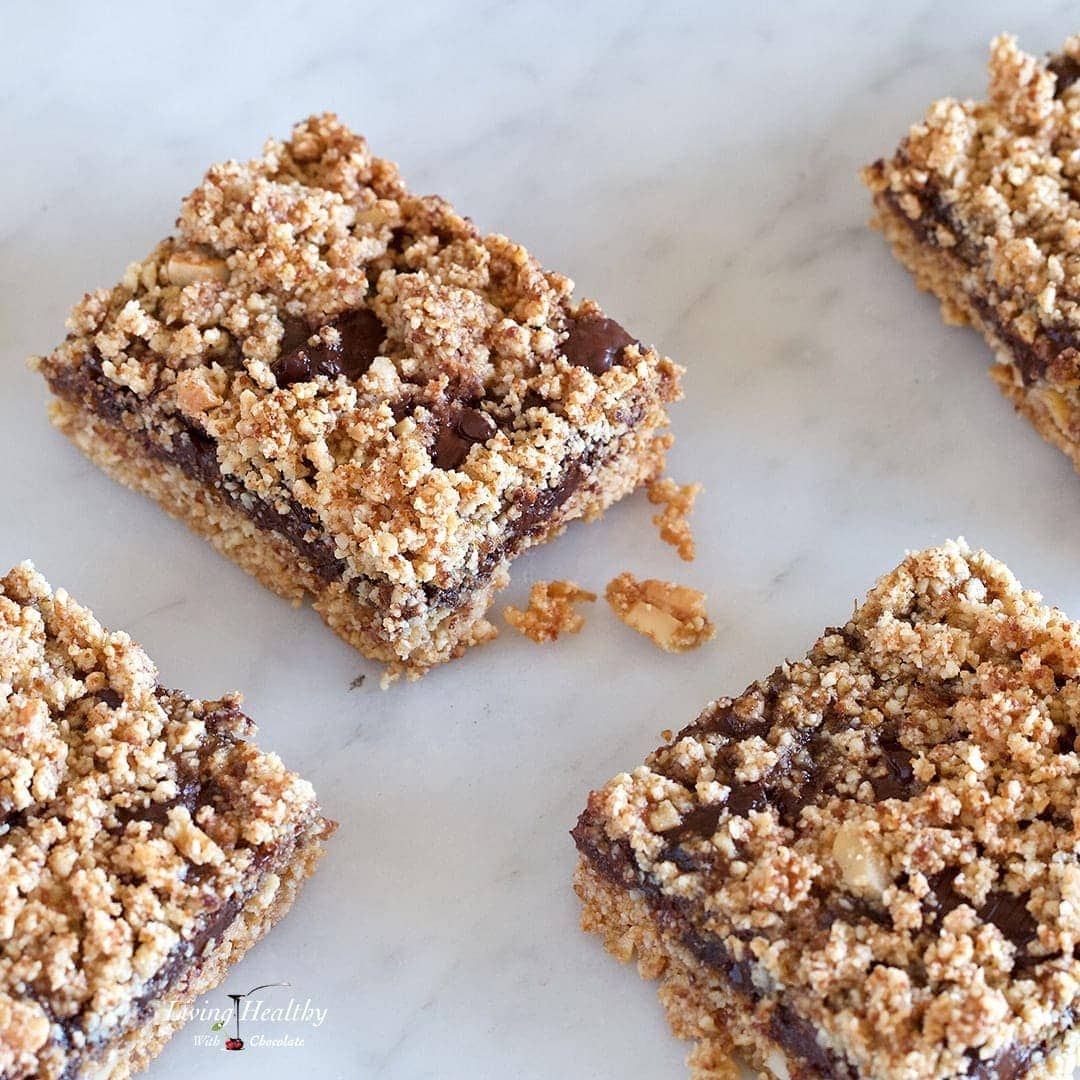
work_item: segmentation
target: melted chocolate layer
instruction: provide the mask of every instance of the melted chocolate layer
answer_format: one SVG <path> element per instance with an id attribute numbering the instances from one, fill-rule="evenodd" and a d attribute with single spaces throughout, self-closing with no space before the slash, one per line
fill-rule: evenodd
<path id="1" fill-rule="evenodd" d="M 989 297 L 967 293 L 968 300 L 977 311 L 980 319 L 1008 348 L 1025 386 L 1031 385 L 1044 377 L 1051 363 L 1066 350 L 1080 350 L 1080 337 L 1070 331 L 1039 326 L 1032 342 L 1024 341 L 1009 322 L 1001 318 Z M 913 220 L 903 211 L 895 194 L 887 190 L 880 196 L 888 205 L 896 218 L 903 221 L 922 244 L 935 248 L 940 247 L 935 230 L 939 226 L 945 226 L 959 241 L 947 251 L 968 266 L 975 267 L 979 261 L 979 256 L 955 219 L 951 208 L 940 197 L 932 186 L 928 186 L 921 199 L 922 217 Z"/>
<path id="2" fill-rule="evenodd" d="M 339 581 L 345 571 L 345 563 L 335 555 L 333 542 L 323 535 L 316 517 L 291 498 L 272 506 L 241 488 L 220 471 L 214 440 L 189 424 L 166 446 L 141 427 L 130 428 L 123 422 L 126 416 L 138 412 L 140 401 L 127 391 L 103 378 L 97 364 L 87 360 L 81 366 L 62 370 L 49 378 L 50 389 L 58 396 L 76 404 L 138 440 L 149 455 L 179 467 L 187 475 L 212 488 L 231 507 L 249 517 L 260 529 L 272 531 L 289 541 L 323 582 Z M 424 586 L 428 605 L 453 611 L 462 606 L 485 583 L 502 560 L 513 556 L 530 537 L 544 529 L 555 513 L 583 483 L 600 453 L 588 453 L 569 463 L 561 480 L 549 489 L 517 496 L 516 505 L 520 512 L 504 529 L 499 542 L 481 550 L 476 571 L 458 584 L 443 588 Z M 456 458 L 459 464 L 470 446 L 494 427 L 490 417 L 470 407 L 462 407 L 454 417 L 453 436 L 438 436 L 448 442 L 444 459 Z"/>
<path id="3" fill-rule="evenodd" d="M 729 989 L 753 1007 L 764 996 L 753 983 L 751 962 L 736 958 L 722 940 L 699 931 L 693 923 L 687 902 L 665 894 L 649 875 L 641 873 L 631 847 L 623 841 L 612 842 L 604 836 L 602 822 L 586 810 L 571 833 L 579 850 L 596 872 L 618 888 L 638 890 L 643 894 L 657 924 L 664 930 L 678 936 L 685 948 L 704 965 L 721 977 Z M 782 1004 L 770 1016 L 768 1034 L 789 1056 L 792 1080 L 858 1080 L 858 1074 L 850 1063 L 818 1042 L 813 1024 Z M 1006 1045 L 990 1060 L 980 1061 L 974 1052 L 969 1053 L 971 1065 L 967 1076 L 973 1080 L 1019 1080 L 1034 1065 L 1042 1060 L 1052 1045 L 1050 1041 L 1036 1046 Z M 993 894 L 986 906 L 1007 936 L 1024 935 L 1027 929 L 1023 915 L 1016 912 L 1016 897 L 995 901 Z M 689 833 L 708 826 L 703 817 L 693 822 Z M 948 883 L 935 886 L 949 896 Z"/>

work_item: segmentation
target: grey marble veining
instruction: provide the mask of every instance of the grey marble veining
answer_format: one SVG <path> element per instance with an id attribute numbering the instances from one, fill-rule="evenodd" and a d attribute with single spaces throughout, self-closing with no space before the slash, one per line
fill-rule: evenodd
<path id="1" fill-rule="evenodd" d="M 987 41 L 1004 28 L 1042 52 L 1079 27 L 1068 3 L 753 4 L 323 4 L 263 2 L 18 6 L 0 15 L 3 166 L 0 170 L 0 483 L 0 565 L 31 555 L 49 577 L 144 642 L 168 682 L 208 696 L 239 686 L 268 746 L 316 783 L 328 812 L 343 822 L 326 862 L 290 917 L 240 966 L 228 988 L 288 979 L 292 998 L 330 1010 L 322 1027 L 269 1023 L 249 1030 L 304 1039 L 304 1046 L 226 1054 L 195 1045 L 209 1024 L 194 1022 L 152 1068 L 157 1077 L 468 1077 L 681 1077 L 686 1047 L 669 1037 L 652 989 L 578 932 L 570 829 L 590 787 L 639 762 L 665 729 L 687 723 L 710 697 L 733 692 L 806 646 L 907 549 L 959 534 L 993 551 L 1064 609 L 1080 614 L 1080 477 L 1013 412 L 985 375 L 989 353 L 973 333 L 947 328 L 864 224 L 870 212 L 857 167 L 888 150 L 934 96 L 982 94 Z M 720 632 L 708 648 L 683 657 L 665 657 L 596 607 L 580 636 L 540 649 L 512 633 L 423 681 L 379 693 L 377 674 L 304 610 L 291 610 L 144 501 L 102 478 L 44 422 L 45 392 L 21 361 L 59 340 L 68 306 L 91 286 L 110 283 L 172 226 L 178 201 L 212 160 L 249 154 L 306 113 L 332 107 L 400 165 L 415 188 L 442 192 L 482 226 L 521 239 L 629 326 L 687 365 L 687 401 L 676 408 L 672 475 L 707 485 L 695 516 L 699 559 L 688 567 L 657 539 L 641 495 L 520 562 L 504 600 L 520 603 L 533 579 L 570 576 L 597 590 L 619 570 L 673 577 L 707 589 Z"/>

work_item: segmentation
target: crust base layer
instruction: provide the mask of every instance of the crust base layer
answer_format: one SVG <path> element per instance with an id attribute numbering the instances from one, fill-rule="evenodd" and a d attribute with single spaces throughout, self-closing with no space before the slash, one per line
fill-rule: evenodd
<path id="1" fill-rule="evenodd" d="M 148 1020 L 107 1045 L 91 1060 L 83 1064 L 76 1075 L 82 1080 L 124 1080 L 144 1070 L 185 1023 L 187 1011 L 202 996 L 221 983 L 230 970 L 291 908 L 303 884 L 313 873 L 319 860 L 325 852 L 322 841 L 328 827 L 325 823 L 317 823 L 277 871 L 265 873 L 256 892 L 241 909 L 214 947 L 160 999 L 154 1013 Z"/>
<path id="2" fill-rule="evenodd" d="M 508 558 L 501 561 L 481 586 L 453 611 L 430 609 L 410 623 L 408 634 L 388 639 L 382 631 L 382 612 L 343 583 L 323 581 L 286 538 L 259 527 L 210 488 L 187 475 L 178 465 L 148 457 L 135 437 L 70 402 L 55 398 L 50 405 L 51 421 L 97 466 L 113 479 L 148 496 L 275 593 L 298 604 L 308 597 L 329 627 L 363 655 L 386 665 L 391 679 L 403 674 L 415 679 L 436 664 L 462 655 L 470 646 L 491 640 L 498 632 L 484 617 L 498 591 L 509 582 Z M 662 472 L 666 440 L 656 437 L 654 420 L 662 419 L 662 408 L 651 416 L 621 438 L 606 459 L 541 528 L 524 540 L 523 548 L 543 543 L 559 534 L 574 519 L 596 520 L 610 505 Z"/>
<path id="3" fill-rule="evenodd" d="M 583 857 L 574 875 L 574 889 L 582 903 L 581 929 L 601 936 L 605 949 L 624 964 L 636 958 L 640 977 L 659 981 L 658 995 L 674 1036 L 695 1043 L 686 1060 L 692 1080 L 735 1080 L 744 1075 L 732 1054 L 748 1064 L 759 1076 L 779 1080 L 828 1080 L 826 1075 L 791 1059 L 783 1047 L 768 1035 L 768 1014 L 731 991 L 722 980 L 711 973 L 673 934 L 659 923 L 640 891 L 618 887 L 596 871 Z M 1023 1073 L 1024 1080 L 1062 1080 L 1073 1075 L 1080 1062 L 1080 1032 L 1073 1030 L 1042 1061 Z"/>
<path id="4" fill-rule="evenodd" d="M 979 331 L 995 353 L 996 362 L 989 372 L 1000 390 L 1033 425 L 1042 438 L 1066 454 L 1080 472 L 1080 408 L 1050 387 L 1026 385 L 1011 348 L 983 316 L 964 283 L 973 275 L 962 260 L 947 249 L 935 247 L 920 240 L 906 216 L 881 195 L 874 198 L 876 214 L 873 224 L 882 232 L 896 258 L 912 275 L 919 289 L 931 293 L 939 300 L 944 321 L 950 325 L 970 326 Z"/>

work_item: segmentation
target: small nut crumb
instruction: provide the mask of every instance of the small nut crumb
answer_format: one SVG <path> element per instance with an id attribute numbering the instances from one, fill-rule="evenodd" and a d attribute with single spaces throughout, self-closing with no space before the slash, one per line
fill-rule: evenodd
<path id="1" fill-rule="evenodd" d="M 686 1058 L 686 1063 L 690 1070 L 690 1080 L 737 1080 L 743 1073 L 731 1055 L 731 1043 L 725 1038 L 702 1038 Z"/>
<path id="2" fill-rule="evenodd" d="M 649 483 L 647 491 L 650 504 L 666 504 L 663 511 L 653 517 L 653 523 L 659 526 L 661 539 L 676 548 L 681 559 L 692 562 L 695 557 L 696 549 L 688 518 L 697 496 L 703 488 L 699 482 L 679 486 L 669 476 Z"/>
<path id="3" fill-rule="evenodd" d="M 1060 392 L 1050 389 L 1045 389 L 1040 392 L 1035 390 L 1032 396 L 1041 396 L 1047 410 L 1051 416 L 1056 427 L 1066 435 L 1070 434 L 1074 410 L 1068 399 Z"/>
<path id="4" fill-rule="evenodd" d="M 715 626 L 707 617 L 704 594 L 696 590 L 670 582 L 653 579 L 637 580 L 632 574 L 622 573 L 608 584 L 605 595 L 616 615 L 627 625 L 650 638 L 661 648 L 669 652 L 683 652 L 700 646 L 715 635 Z"/>
<path id="5" fill-rule="evenodd" d="M 563 633 L 578 633 L 584 624 L 584 618 L 574 609 L 573 604 L 580 602 L 591 602 L 596 600 L 596 594 L 582 589 L 576 583 L 566 580 L 538 581 L 530 588 L 529 607 L 523 611 L 513 606 L 508 606 L 504 613 L 507 622 L 538 644 L 555 640 Z"/>
<path id="6" fill-rule="evenodd" d="M 860 821 L 848 821 L 841 825 L 837 832 L 832 849 L 832 854 L 840 869 L 845 883 L 853 892 L 879 896 L 890 883 L 888 868 L 882 857 L 873 835 L 866 830 Z"/>
<path id="7" fill-rule="evenodd" d="M 177 404 L 181 412 L 190 417 L 222 404 L 222 399 L 207 381 L 205 369 L 188 369 L 178 373 L 175 384 Z"/>
<path id="8" fill-rule="evenodd" d="M 173 252 L 169 257 L 166 266 L 166 274 L 170 284 L 182 287 L 201 282 L 216 281 L 225 282 L 228 278 L 228 270 L 224 260 L 200 249 L 191 248 Z"/>

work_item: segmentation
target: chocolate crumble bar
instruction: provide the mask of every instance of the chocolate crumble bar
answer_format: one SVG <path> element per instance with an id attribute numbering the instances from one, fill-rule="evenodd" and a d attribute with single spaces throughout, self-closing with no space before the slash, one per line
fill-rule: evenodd
<path id="1" fill-rule="evenodd" d="M 182 1024 L 188 1004 L 223 980 L 229 969 L 288 909 L 322 853 L 322 841 L 335 827 L 322 817 L 311 786 L 245 740 L 255 730 L 235 694 L 216 701 L 196 700 L 159 685 L 154 664 L 126 634 L 106 631 L 62 590 L 54 592 L 28 562 L 0 578 L 0 1075 L 7 1080 L 73 1080 L 79 1076 L 119 1080 L 143 1069 Z"/>
<path id="2" fill-rule="evenodd" d="M 784 663 L 737 698 L 720 698 L 640 767 L 593 793 L 573 833 L 581 856 L 575 887 L 584 904 L 583 924 L 624 961 L 636 954 L 642 975 L 662 980 L 661 996 L 675 1032 L 698 1043 L 691 1059 L 717 1070 L 731 1048 L 766 1075 L 784 1078 L 1030 1078 L 1069 1075 L 1080 1049 L 1076 1026 L 1080 995 L 1080 628 L 1020 586 L 1005 566 L 960 541 L 914 554 L 880 580 L 845 626 L 827 630 L 802 661 Z"/>
<path id="3" fill-rule="evenodd" d="M 55 395 L 52 420 L 90 458 L 116 479 L 149 495 L 277 593 L 297 601 L 309 595 L 328 625 L 362 653 L 412 677 L 496 633 L 484 617 L 516 554 L 557 534 L 574 518 L 596 519 L 608 505 L 660 473 L 668 443 L 666 405 L 678 398 L 679 367 L 633 337 L 590 300 L 574 301 L 570 279 L 543 269 L 525 248 L 500 235 L 483 235 L 439 197 L 411 195 L 393 163 L 372 155 L 365 140 L 327 114 L 299 123 L 287 142 L 269 141 L 259 159 L 215 165 L 183 203 L 176 231 L 111 289 L 92 292 L 73 310 L 67 339 L 50 356 L 34 360 Z"/>
<path id="4" fill-rule="evenodd" d="M 994 380 L 1046 440 L 1066 452 L 1080 470 L 1080 204 L 1076 199 L 1080 177 L 1080 36 L 1068 38 L 1060 54 L 1043 61 L 1020 52 L 1013 38 L 1002 35 L 992 44 L 988 100 L 979 102 L 944 99 L 931 106 L 922 122 L 914 125 L 891 160 L 879 160 L 862 172 L 873 194 L 876 224 L 920 287 L 938 297 L 945 322 L 977 328 L 995 351 Z"/>

